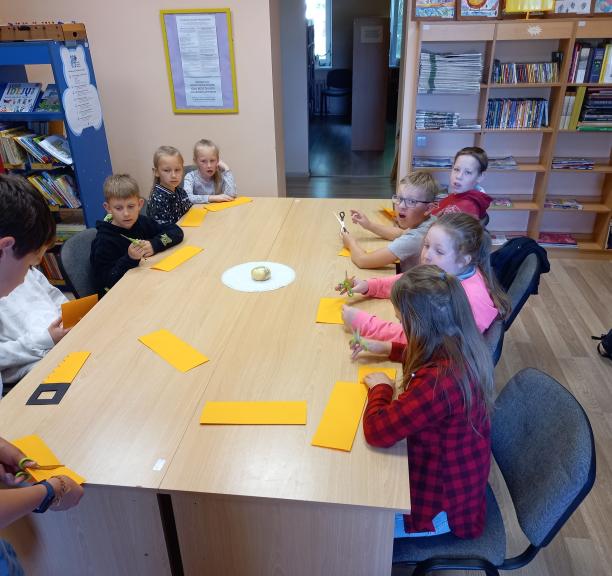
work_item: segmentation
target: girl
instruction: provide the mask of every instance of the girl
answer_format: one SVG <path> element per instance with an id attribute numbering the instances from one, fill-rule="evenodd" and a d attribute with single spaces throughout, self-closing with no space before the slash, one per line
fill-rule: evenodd
<path id="1" fill-rule="evenodd" d="M 161 146 L 154 152 L 153 163 L 154 185 L 150 195 L 147 207 L 147 215 L 161 224 L 175 223 L 190 209 L 192 205 L 184 189 L 180 186 L 183 176 L 183 157 L 176 148 L 169 146 Z"/>
<path id="2" fill-rule="evenodd" d="M 506 317 L 510 310 L 508 298 L 499 286 L 490 266 L 491 239 L 488 234 L 476 219 L 466 213 L 448 213 L 441 216 L 430 228 L 424 239 L 420 259 L 421 264 L 433 264 L 454 275 L 460 280 L 472 309 L 477 327 L 482 333 L 491 325 L 497 316 Z M 343 306 L 343 317 L 348 328 L 359 331 L 362 336 L 379 340 L 386 340 L 405 343 L 405 334 L 400 324 L 384 321 L 367 313 L 348 306 Z M 401 276 L 396 276 L 366 280 L 351 279 L 352 291 L 358 293 L 378 298 L 388 298 L 393 285 Z M 348 286 L 340 284 L 335 288 L 344 294 Z"/>
<path id="3" fill-rule="evenodd" d="M 484 191 L 480 185 L 484 177 L 484 173 L 488 166 L 488 158 L 486 152 L 480 147 L 466 147 L 457 152 L 454 159 L 449 182 L 448 196 L 438 202 L 438 206 L 431 211 L 432 215 L 439 215 L 448 212 L 465 212 L 481 220 L 485 218 L 487 209 L 491 203 L 491 199 Z"/>
<path id="4" fill-rule="evenodd" d="M 491 355 L 476 327 L 464 292 L 459 281 L 436 266 L 422 265 L 409 270 L 393 286 L 391 298 L 409 344 L 374 343 L 378 348 L 369 350 L 403 362 L 403 379 L 399 396 L 394 400 L 393 382 L 383 373 L 373 373 L 364 378 L 369 390 L 363 425 L 366 441 L 376 447 L 389 447 L 406 438 L 410 475 L 411 515 L 397 518 L 395 537 L 435 535 L 450 531 L 459 538 L 475 538 L 482 534 L 485 522 L 485 495 L 490 466 L 490 426 L 489 415 L 494 387 Z"/>
<path id="5" fill-rule="evenodd" d="M 197 169 L 187 174 L 184 181 L 184 186 L 190 201 L 196 203 L 224 202 L 233 200 L 237 196 L 236 189 L 232 173 L 228 166 L 219 159 L 219 148 L 210 140 L 202 139 L 194 145 L 193 159 Z"/>

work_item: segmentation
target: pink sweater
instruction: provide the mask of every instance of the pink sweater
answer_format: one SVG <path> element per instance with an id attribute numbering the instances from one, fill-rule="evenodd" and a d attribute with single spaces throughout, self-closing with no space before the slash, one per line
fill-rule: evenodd
<path id="1" fill-rule="evenodd" d="M 478 329 L 482 332 L 488 329 L 498 315 L 497 311 L 491 298 L 481 273 L 478 269 L 471 277 L 461 281 L 468 300 L 471 306 Z M 384 321 L 377 317 L 360 310 L 358 310 L 351 327 L 359 330 L 361 336 L 381 341 L 388 341 L 406 343 L 406 338 L 400 323 Z M 366 295 L 375 298 L 389 298 L 393 285 L 402 274 L 389 277 L 368 279 L 368 291 Z"/>

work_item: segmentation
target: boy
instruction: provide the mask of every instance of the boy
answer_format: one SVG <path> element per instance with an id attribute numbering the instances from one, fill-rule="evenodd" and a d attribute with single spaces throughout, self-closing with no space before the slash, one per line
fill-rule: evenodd
<path id="1" fill-rule="evenodd" d="M 400 181 L 398 193 L 391 198 L 396 207 L 397 219 L 400 229 L 395 229 L 389 226 L 374 225 L 358 211 L 352 211 L 353 221 L 383 238 L 392 240 L 387 247 L 368 253 L 363 250 L 353 236 L 348 233 L 340 233 L 345 247 L 350 250 L 353 263 L 363 269 L 380 268 L 399 260 L 402 272 L 418 264 L 422 241 L 427 231 L 436 218 L 428 216 L 438 188 L 436 182 L 432 175 L 425 171 L 415 171 L 404 178 Z"/>
<path id="2" fill-rule="evenodd" d="M 141 260 L 180 243 L 183 239 L 183 232 L 175 223 L 160 224 L 144 215 L 139 214 L 144 202 L 140 195 L 138 185 L 132 177 L 126 174 L 116 174 L 108 177 L 104 184 L 104 207 L 108 214 L 103 221 L 97 221 L 97 234 L 91 246 L 91 263 L 98 292 L 101 297 L 124 276 L 127 271 L 138 266 Z"/>
<path id="3" fill-rule="evenodd" d="M 6 297 L 22 283 L 30 267 L 39 263 L 43 253 L 55 238 L 55 223 L 43 198 L 23 177 L 0 175 L 0 298 Z M 47 481 L 26 486 L 14 477 L 25 454 L 0 437 L 0 480 L 8 487 L 23 486 L 18 490 L 0 489 L 0 528 L 4 528 L 17 519 L 35 510 L 43 512 L 49 508 L 55 511 L 65 510 L 75 506 L 83 495 L 83 488 L 66 476 L 56 476 Z M 23 574 L 12 548 L 8 542 L 0 540 L 0 565 L 7 574 Z"/>

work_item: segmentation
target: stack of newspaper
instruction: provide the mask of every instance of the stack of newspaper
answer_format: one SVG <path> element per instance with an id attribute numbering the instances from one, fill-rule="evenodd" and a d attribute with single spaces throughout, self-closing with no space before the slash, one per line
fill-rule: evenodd
<path id="1" fill-rule="evenodd" d="M 476 94 L 480 92 L 480 86 L 483 74 L 483 55 L 479 53 L 466 53 L 462 54 L 421 52 L 420 57 L 420 62 L 418 92 L 431 94 L 456 93 Z"/>

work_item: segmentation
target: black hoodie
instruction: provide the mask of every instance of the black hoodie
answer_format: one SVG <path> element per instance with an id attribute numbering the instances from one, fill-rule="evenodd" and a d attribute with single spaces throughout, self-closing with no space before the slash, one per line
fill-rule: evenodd
<path id="1" fill-rule="evenodd" d="M 128 270 L 138 266 L 140 261 L 132 259 L 128 254 L 128 248 L 132 239 L 137 240 L 146 240 L 150 242 L 155 253 L 161 252 L 183 241 L 183 232 L 180 227 L 173 223 L 159 224 L 146 216 L 140 215 L 135 224 L 129 229 L 120 227 L 105 221 L 96 222 L 97 234 L 92 244 L 90 260 L 93 270 L 95 282 L 99 295 L 103 296 Z"/>

